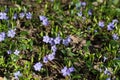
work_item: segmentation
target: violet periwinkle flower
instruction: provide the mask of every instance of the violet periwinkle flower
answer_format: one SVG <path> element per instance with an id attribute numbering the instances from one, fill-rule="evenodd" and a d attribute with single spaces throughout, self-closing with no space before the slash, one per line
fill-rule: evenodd
<path id="1" fill-rule="evenodd" d="M 11 54 L 12 52 L 13 51 L 9 50 L 8 49 L 7 54 Z"/>
<path id="2" fill-rule="evenodd" d="M 54 40 L 53 38 L 49 38 L 49 42 L 51 45 L 55 45 Z"/>
<path id="3" fill-rule="evenodd" d="M 25 14 L 26 13 L 22 12 L 18 14 L 20 15 L 19 16 L 20 18 L 24 18 Z"/>
<path id="4" fill-rule="evenodd" d="M 19 55 L 20 51 L 19 50 L 15 50 L 14 53 L 15 55 Z"/>
<path id="5" fill-rule="evenodd" d="M 104 74 L 110 75 L 112 73 L 106 68 L 104 72 Z"/>
<path id="6" fill-rule="evenodd" d="M 32 18 L 32 14 L 29 12 L 27 13 L 26 14 L 26 19 L 31 19 Z"/>
<path id="7" fill-rule="evenodd" d="M 69 46 L 67 45 L 69 44 L 67 40 L 63 39 L 63 42 L 62 42 L 65 46 Z"/>
<path id="8" fill-rule="evenodd" d="M 59 36 L 55 38 L 54 41 L 55 44 L 60 44 L 61 40 L 61 38 Z"/>
<path id="9" fill-rule="evenodd" d="M 65 66 L 61 71 L 62 75 L 65 76 L 69 76 L 70 74 L 70 73 L 69 69 Z"/>
<path id="10" fill-rule="evenodd" d="M 43 42 L 48 43 L 49 43 L 50 39 L 50 37 L 48 36 L 44 36 L 43 38 Z"/>
<path id="11" fill-rule="evenodd" d="M 7 7 L 4 12 L 7 13 L 8 13 L 9 9 L 8 7 Z"/>
<path id="12" fill-rule="evenodd" d="M 89 26 L 87 29 L 88 31 L 92 29 L 90 28 Z"/>
<path id="13" fill-rule="evenodd" d="M 69 46 L 67 45 L 71 42 L 71 38 L 69 37 L 65 38 L 67 39 L 63 39 L 62 43 L 66 46 Z"/>
<path id="14" fill-rule="evenodd" d="M 71 40 L 70 36 L 69 35 L 66 39 L 70 44 Z"/>
<path id="15" fill-rule="evenodd" d="M 7 14 L 4 12 L 0 12 L 0 20 L 7 20 L 8 18 Z"/>
<path id="16" fill-rule="evenodd" d="M 16 20 L 18 16 L 17 17 L 17 13 L 14 13 L 13 18 L 14 19 Z"/>
<path id="17" fill-rule="evenodd" d="M 119 38 L 117 34 L 113 34 L 112 36 L 114 40 L 118 40 Z"/>
<path id="18" fill-rule="evenodd" d="M 84 7 L 86 6 L 86 2 L 81 2 L 81 6 L 85 6 Z"/>
<path id="19" fill-rule="evenodd" d="M 74 67 L 70 67 L 69 70 L 70 72 L 74 72 L 75 71 Z"/>
<path id="20" fill-rule="evenodd" d="M 107 25 L 107 30 L 112 30 L 116 27 L 115 26 L 114 24 L 119 22 L 118 21 L 117 19 L 113 19 L 115 20 L 111 20 L 113 21 Z"/>
<path id="21" fill-rule="evenodd" d="M 55 57 L 56 52 L 52 52 L 52 53 Z"/>
<path id="22" fill-rule="evenodd" d="M 19 72 L 21 71 L 18 71 L 14 73 L 15 79 L 19 80 L 19 78 L 18 77 L 23 75 Z"/>
<path id="23" fill-rule="evenodd" d="M 8 31 L 7 36 L 13 38 L 15 35 L 16 33 L 14 28 L 14 30 L 12 29 Z"/>
<path id="24" fill-rule="evenodd" d="M 42 21 L 42 23 L 44 26 L 48 26 L 49 24 L 49 23 L 48 19 L 44 16 L 39 16 L 40 21 Z"/>
<path id="25" fill-rule="evenodd" d="M 109 31 L 114 29 L 115 27 L 113 23 L 109 23 L 107 26 L 107 30 L 109 30 Z"/>
<path id="26" fill-rule="evenodd" d="M 43 61 L 45 63 L 49 62 L 48 61 L 48 56 L 44 56 Z"/>
<path id="27" fill-rule="evenodd" d="M 103 58 L 103 62 L 105 62 L 108 58 L 104 56 Z"/>
<path id="28" fill-rule="evenodd" d="M 98 30 L 94 30 L 95 34 L 97 31 Z"/>
<path id="29" fill-rule="evenodd" d="M 52 45 L 54 46 L 51 46 L 51 50 L 54 52 L 56 52 L 57 48 L 56 45 Z"/>
<path id="30" fill-rule="evenodd" d="M 116 19 L 112 20 L 113 25 L 114 23 L 118 23 L 118 21 L 119 20 Z"/>
<path id="31" fill-rule="evenodd" d="M 76 14 L 81 17 L 82 15 L 82 11 L 80 11 L 80 12 Z"/>
<path id="32" fill-rule="evenodd" d="M 103 21 L 99 21 L 98 25 L 102 28 L 105 26 Z"/>
<path id="33" fill-rule="evenodd" d="M 53 54 L 49 54 L 48 56 L 48 60 L 51 61 L 55 58 L 55 55 Z"/>
<path id="34" fill-rule="evenodd" d="M 46 19 L 48 19 L 44 16 L 39 16 L 40 21 L 42 21 Z"/>
<path id="35" fill-rule="evenodd" d="M 91 8 L 88 12 L 88 13 L 91 17 L 92 13 L 92 9 Z"/>
<path id="36" fill-rule="evenodd" d="M 42 66 L 43 66 L 43 64 L 39 62 L 38 62 L 33 66 L 35 71 L 40 71 Z"/>
<path id="37" fill-rule="evenodd" d="M 42 23 L 44 26 L 48 26 L 49 24 L 48 20 L 46 19 L 42 21 Z"/>
<path id="38" fill-rule="evenodd" d="M 0 42 L 3 41 L 4 41 L 5 37 L 5 32 L 1 32 L 0 35 Z"/>
<path id="39" fill-rule="evenodd" d="M 71 72 L 75 71 L 74 70 L 74 67 L 68 68 L 65 66 L 61 71 L 62 75 L 65 76 L 70 76 Z"/>
<path id="40" fill-rule="evenodd" d="M 107 78 L 106 80 L 111 80 L 111 78 Z"/>

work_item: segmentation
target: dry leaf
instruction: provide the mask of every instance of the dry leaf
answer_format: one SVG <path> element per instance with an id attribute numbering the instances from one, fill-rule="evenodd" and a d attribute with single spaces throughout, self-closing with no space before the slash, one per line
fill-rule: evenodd
<path id="1" fill-rule="evenodd" d="M 76 36 L 72 35 L 70 35 L 71 40 L 72 38 L 73 43 L 79 43 L 80 42 L 80 38 Z"/>
<path id="2" fill-rule="evenodd" d="M 98 2 L 94 2 L 92 3 L 94 6 L 98 6 Z"/>

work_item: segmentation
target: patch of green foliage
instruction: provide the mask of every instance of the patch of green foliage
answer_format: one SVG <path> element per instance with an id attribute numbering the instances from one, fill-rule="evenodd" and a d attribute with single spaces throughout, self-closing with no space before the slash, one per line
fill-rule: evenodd
<path id="1" fill-rule="evenodd" d="M 15 78 L 15 72 L 19 71 L 22 75 L 17 77 L 21 80 L 106 80 L 109 78 L 112 80 L 120 80 L 120 39 L 119 40 L 120 34 L 120 0 L 81 0 L 52 0 L 33 0 L 29 1 L 21 0 L 8 0 L 8 2 L 4 2 L 4 1 L 0 3 L 0 11 L 3 12 L 8 9 L 7 15 L 9 19 L 5 20 L 0 19 L 0 33 L 5 31 L 6 38 L 2 41 L 0 41 L 0 78 L 8 80 L 11 80 Z M 44 36 L 49 35 L 50 37 L 55 38 L 59 35 L 63 39 L 69 36 L 72 39 L 68 46 L 63 45 L 62 42 L 58 45 L 56 45 L 57 49 L 55 57 L 53 60 L 46 63 L 43 62 L 43 58 L 51 53 L 51 45 L 43 41 Z M 69 67 L 74 66 L 74 71 L 68 76 L 63 76 L 61 71 L 65 66 Z M 31 19 L 19 18 L 19 13 L 24 12 L 26 13 L 29 12 L 33 15 Z M 42 23 L 39 18 L 39 16 L 44 16 L 49 20 L 49 25 L 45 26 Z M 41 62 L 43 64 L 42 68 L 38 71 L 35 70 L 34 66 L 37 62 Z M 13 38 L 7 37 L 8 33 L 10 29 L 15 29 L 15 35 Z M 115 22 L 114 25 L 115 28 L 112 30 L 108 30 L 108 26 L 113 20 L 117 20 L 119 22 Z M 100 20 L 104 22 L 104 27 L 100 27 L 99 24 Z M 18 17 L 17 19 L 13 19 L 14 13 L 17 13 Z M 19 50 L 20 52 L 17 56 L 15 53 L 15 50 Z M 118 39 L 114 39 L 113 34 L 116 34 Z M 82 1 L 86 3 L 86 5 L 82 5 Z M 91 15 L 87 12 L 91 9 Z M 12 53 L 8 54 L 7 50 L 8 52 L 9 49 Z M 82 11 L 82 15 L 77 15 Z"/>

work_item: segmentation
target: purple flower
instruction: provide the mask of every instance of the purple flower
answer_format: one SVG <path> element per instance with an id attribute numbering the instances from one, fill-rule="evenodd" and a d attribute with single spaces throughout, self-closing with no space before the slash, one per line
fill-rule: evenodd
<path id="1" fill-rule="evenodd" d="M 8 18 L 6 13 L 4 12 L 0 12 L 0 19 L 3 20 L 7 20 Z"/>
<path id="2" fill-rule="evenodd" d="M 15 79 L 19 80 L 19 78 L 18 77 L 23 75 L 19 72 L 21 71 L 18 71 L 14 73 Z"/>
<path id="3" fill-rule="evenodd" d="M 19 50 L 15 50 L 14 53 L 15 55 L 19 55 L 20 51 Z"/>
<path id="4" fill-rule="evenodd" d="M 118 40 L 119 38 L 117 34 L 113 34 L 112 36 L 114 40 Z"/>
<path id="5" fill-rule="evenodd" d="M 48 60 L 51 61 L 55 58 L 55 55 L 53 54 L 49 54 L 48 56 Z"/>
<path id="6" fill-rule="evenodd" d="M 57 48 L 56 45 L 52 45 L 54 46 L 51 46 L 52 51 L 55 52 L 56 52 Z"/>
<path id="7" fill-rule="evenodd" d="M 117 21 L 119 20 L 115 19 L 113 21 L 112 19 L 112 24 L 117 23 L 119 22 Z"/>
<path id="8" fill-rule="evenodd" d="M 71 72 L 75 71 L 74 67 L 70 67 L 69 70 Z"/>
<path id="9" fill-rule="evenodd" d="M 109 70 L 106 68 L 104 72 L 104 74 L 110 75 L 111 74 Z"/>
<path id="10" fill-rule="evenodd" d="M 86 6 L 86 2 L 81 2 L 81 6 Z"/>
<path id="11" fill-rule="evenodd" d="M 82 12 L 80 10 L 80 12 L 76 14 L 81 17 L 82 16 Z"/>
<path id="12" fill-rule="evenodd" d="M 51 45 L 55 45 L 54 40 L 53 38 L 49 38 L 49 42 Z"/>
<path id="13" fill-rule="evenodd" d="M 94 30 L 94 32 L 97 32 L 97 30 Z"/>
<path id="14" fill-rule="evenodd" d="M 111 80 L 111 78 L 107 78 L 106 80 Z"/>
<path id="15" fill-rule="evenodd" d="M 35 70 L 36 71 L 40 71 L 40 70 L 43 65 L 42 63 L 38 62 L 33 66 Z"/>
<path id="16" fill-rule="evenodd" d="M 69 76 L 71 73 L 72 72 L 74 71 L 74 67 L 67 68 L 66 65 L 61 71 L 61 72 L 63 75 L 64 76 Z"/>
<path id="17" fill-rule="evenodd" d="M 99 21 L 98 25 L 102 28 L 105 26 L 103 21 Z"/>
<path id="18" fill-rule="evenodd" d="M 46 19 L 42 21 L 42 23 L 44 26 L 48 26 L 49 24 L 48 20 Z"/>
<path id="19" fill-rule="evenodd" d="M 19 16 L 20 18 L 24 18 L 25 14 L 26 13 L 22 12 L 18 14 L 20 15 Z"/>
<path id="20" fill-rule="evenodd" d="M 13 38 L 14 37 L 16 33 L 15 32 L 15 28 L 14 30 L 12 29 L 8 31 L 7 36 Z"/>
<path id="21" fill-rule="evenodd" d="M 4 40 L 5 38 L 5 32 L 1 32 L 0 35 L 0 42 Z"/>
<path id="22" fill-rule="evenodd" d="M 27 13 L 26 14 L 26 19 L 31 19 L 32 18 L 32 14 L 29 12 Z"/>
<path id="23" fill-rule="evenodd" d="M 66 39 L 70 44 L 71 40 L 70 36 L 69 35 Z"/>
<path id="24" fill-rule="evenodd" d="M 48 57 L 46 55 L 43 59 L 43 62 L 46 63 L 48 62 Z"/>
<path id="25" fill-rule="evenodd" d="M 105 62 L 108 58 L 104 56 L 103 62 Z"/>
<path id="26" fill-rule="evenodd" d="M 62 43 L 66 46 L 69 44 L 67 40 L 63 39 L 63 42 Z"/>
<path id="27" fill-rule="evenodd" d="M 9 9 L 8 7 L 7 7 L 4 12 L 7 13 L 8 13 Z"/>
<path id="28" fill-rule="evenodd" d="M 16 12 L 13 16 L 13 19 L 17 19 L 18 15 L 17 17 L 17 13 Z"/>
<path id="29" fill-rule="evenodd" d="M 8 49 L 7 54 L 11 54 L 12 52 L 13 51 L 9 50 Z"/>
<path id="30" fill-rule="evenodd" d="M 14 53 L 15 54 L 17 55 L 21 52 L 19 50 L 15 50 Z"/>
<path id="31" fill-rule="evenodd" d="M 114 27 L 115 27 L 113 23 L 109 23 L 107 26 L 107 30 L 109 30 L 109 31 L 114 29 Z"/>
<path id="32" fill-rule="evenodd" d="M 88 13 L 91 17 L 92 13 L 92 9 L 91 8 L 88 12 Z"/>
<path id="33" fill-rule="evenodd" d="M 60 44 L 61 40 L 61 38 L 59 36 L 55 38 L 54 41 L 55 44 Z"/>
<path id="34" fill-rule="evenodd" d="M 44 16 L 39 16 L 40 21 L 42 21 L 46 19 L 48 19 Z"/>
<path id="35" fill-rule="evenodd" d="M 113 24 L 118 23 L 118 20 L 117 19 L 113 19 L 115 20 L 111 20 L 113 21 L 107 25 L 107 30 L 109 30 L 109 31 L 114 29 L 115 27 L 115 25 Z"/>
<path id="36" fill-rule="evenodd" d="M 69 37 L 68 36 L 65 40 L 64 38 L 62 43 L 66 46 L 69 46 L 67 45 L 71 42 L 71 38 Z"/>
<path id="37" fill-rule="evenodd" d="M 43 42 L 48 43 L 49 43 L 50 39 L 50 37 L 48 36 L 44 36 L 43 38 Z"/>
<path id="38" fill-rule="evenodd" d="M 69 76 L 70 74 L 70 73 L 69 69 L 65 66 L 61 71 L 62 75 L 65 76 Z"/>
<path id="39" fill-rule="evenodd" d="M 42 21 L 42 23 L 44 26 L 48 26 L 49 24 L 49 23 L 48 19 L 44 16 L 39 16 L 40 21 Z"/>
<path id="40" fill-rule="evenodd" d="M 51 53 L 55 56 L 56 53 L 54 52 Z"/>

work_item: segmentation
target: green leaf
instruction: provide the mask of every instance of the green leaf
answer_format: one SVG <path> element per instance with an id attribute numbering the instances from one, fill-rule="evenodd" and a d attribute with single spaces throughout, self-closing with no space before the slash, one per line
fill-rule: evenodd
<path id="1" fill-rule="evenodd" d="M 29 33 L 26 31 L 21 31 L 20 34 L 23 35 L 27 35 Z"/>
<path id="2" fill-rule="evenodd" d="M 87 41 L 86 44 L 88 46 L 90 46 L 91 42 L 89 41 Z"/>
<path id="3" fill-rule="evenodd" d="M 71 52 L 67 54 L 72 57 L 76 55 L 75 54 Z"/>
<path id="4" fill-rule="evenodd" d="M 116 11 L 119 12 L 120 12 L 120 8 L 116 8 Z"/>
<path id="5" fill-rule="evenodd" d="M 74 80 L 75 79 L 80 79 L 81 77 L 81 75 L 77 74 L 75 76 L 74 75 L 72 79 Z"/>
<path id="6" fill-rule="evenodd" d="M 119 1 L 120 0 L 112 0 L 113 2 L 113 4 L 117 5 Z"/>

